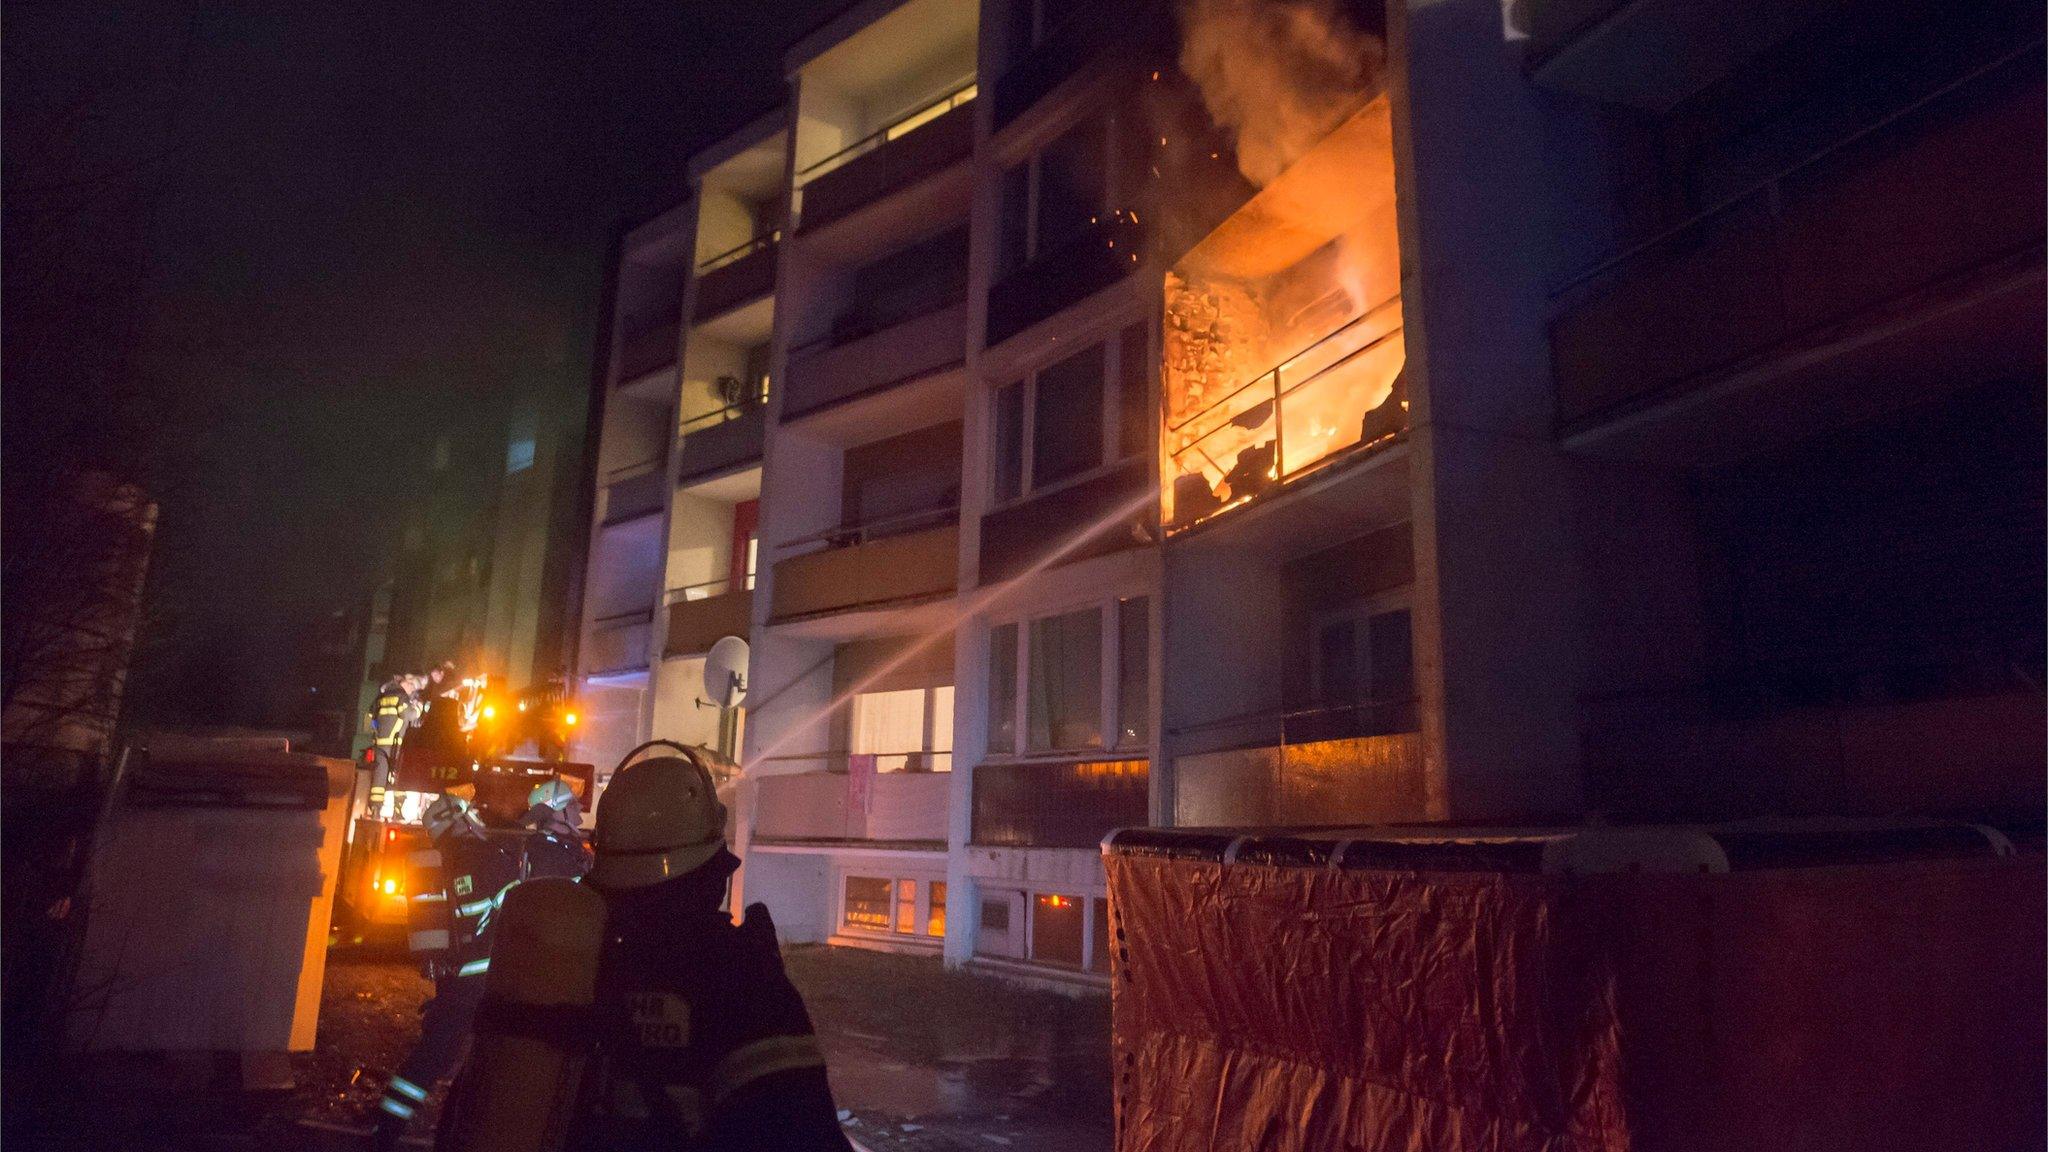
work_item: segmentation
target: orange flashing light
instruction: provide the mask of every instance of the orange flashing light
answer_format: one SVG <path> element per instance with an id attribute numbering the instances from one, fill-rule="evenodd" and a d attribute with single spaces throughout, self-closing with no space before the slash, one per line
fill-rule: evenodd
<path id="1" fill-rule="evenodd" d="M 575 726 L 578 721 L 578 717 L 576 713 L 572 711 L 564 714 L 564 723 L 568 726 Z"/>
<path id="2" fill-rule="evenodd" d="M 485 705 L 481 711 L 482 718 L 486 720 L 494 719 L 495 715 L 495 707 L 491 705 Z"/>

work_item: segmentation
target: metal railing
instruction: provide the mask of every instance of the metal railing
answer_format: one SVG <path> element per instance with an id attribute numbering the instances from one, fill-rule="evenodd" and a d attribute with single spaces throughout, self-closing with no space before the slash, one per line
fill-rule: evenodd
<path id="1" fill-rule="evenodd" d="M 1215 474 L 1220 480 L 1209 484 L 1212 493 L 1219 482 L 1230 481 L 1231 499 L 1190 519 L 1176 492 L 1175 524 L 1181 527 L 1241 503 L 1349 447 L 1367 441 L 1362 423 L 1350 440 L 1336 422 L 1319 437 L 1325 444 L 1289 452 L 1287 403 L 1345 368 L 1403 338 L 1404 329 L 1397 317 L 1388 329 L 1346 350 L 1345 343 L 1359 338 L 1361 328 L 1399 308 L 1399 296 L 1376 306 L 1320 338 L 1200 410 L 1166 424 L 1167 452 L 1177 477 Z M 1176 439 L 1184 441 L 1178 449 L 1170 446 Z M 1257 491 L 1241 492 L 1240 487 L 1255 487 Z M 1311 417 L 1310 430 L 1320 422 Z"/>
<path id="2" fill-rule="evenodd" d="M 959 513 L 958 503 L 948 504 L 855 524 L 842 525 L 783 542 L 778 548 L 779 556 L 788 557 L 810 545 L 821 545 L 826 548 L 838 548 L 867 543 L 871 540 L 910 533 L 921 529 L 949 525 L 957 522 Z"/>
<path id="3" fill-rule="evenodd" d="M 665 462 L 665 456 L 656 456 L 608 470 L 605 474 L 604 485 L 611 486 L 659 470 Z"/>
<path id="4" fill-rule="evenodd" d="M 741 419 L 749 412 L 765 404 L 769 390 L 769 380 L 765 377 L 747 385 L 748 390 L 739 401 L 700 414 L 683 421 L 679 427 L 679 434 L 686 437 L 693 431 Z"/>
<path id="5" fill-rule="evenodd" d="M 665 590 L 663 603 L 664 607 L 680 603 L 707 600 L 736 590 L 751 591 L 754 583 L 753 574 L 749 573 L 735 589 L 735 582 L 728 576 Z"/>
<path id="6" fill-rule="evenodd" d="M 1416 731 L 1418 697 L 1407 696 L 1301 709 L 1266 709 L 1182 726 L 1171 730 L 1174 736 L 1241 730 L 1251 733 L 1247 738 L 1262 744 L 1269 741 L 1278 747 L 1336 739 L 1352 739 Z"/>
<path id="7" fill-rule="evenodd" d="M 765 250 L 780 242 L 781 228 L 774 228 L 765 233 L 757 235 L 736 246 L 706 258 L 696 265 L 696 274 L 700 276 L 739 261 L 756 252 Z"/>
<path id="8" fill-rule="evenodd" d="M 946 113 L 975 99 L 978 92 L 977 80 L 971 79 L 942 95 L 893 120 L 882 128 L 799 170 L 794 184 L 800 188 L 855 159 L 911 132 Z"/>
<path id="9" fill-rule="evenodd" d="M 948 772 L 952 770 L 952 749 L 914 749 L 892 752 L 867 752 L 844 749 L 779 755 L 760 758 L 756 763 L 767 764 L 798 763 L 812 763 L 820 765 L 820 772 L 843 775 L 849 773 L 849 759 L 854 756 L 873 755 L 877 761 L 877 772 L 886 774 L 907 773 L 911 774 Z"/>

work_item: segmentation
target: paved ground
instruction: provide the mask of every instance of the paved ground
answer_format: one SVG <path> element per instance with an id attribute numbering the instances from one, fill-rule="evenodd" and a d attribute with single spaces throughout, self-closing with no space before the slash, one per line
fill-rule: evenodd
<path id="1" fill-rule="evenodd" d="M 1106 1000 L 1027 992 L 992 980 L 943 971 L 936 960 L 821 948 L 794 948 L 788 954 L 790 972 L 809 1003 L 825 1047 L 833 1086 L 848 1133 L 873 1152 L 987 1152 L 1007 1148 L 1040 1152 L 1106 1152 L 1110 1145 Z M 384 1072 L 399 1061 L 417 1033 L 417 1012 L 430 987 L 407 962 L 382 951 L 338 950 L 329 959 L 317 1050 L 293 1059 L 294 1087 L 284 1092 L 244 1093 L 230 1061 L 136 1057 L 100 1061 L 66 1074 L 64 1100 L 27 1123 L 11 1116 L 9 1147 L 170 1152 L 355 1149 L 365 1142 L 347 1133 L 373 1108 Z"/>

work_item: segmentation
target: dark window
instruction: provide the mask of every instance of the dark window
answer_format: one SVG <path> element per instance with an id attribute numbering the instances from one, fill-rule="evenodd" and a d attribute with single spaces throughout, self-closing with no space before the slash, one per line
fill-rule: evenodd
<path id="1" fill-rule="evenodd" d="M 1318 665 L 1321 675 L 1321 702 L 1327 706 L 1337 706 L 1354 702 L 1364 697 L 1363 686 L 1358 683 L 1359 660 L 1356 620 L 1347 618 L 1324 625 L 1318 638 Z"/>
<path id="2" fill-rule="evenodd" d="M 1089 966 L 1093 970 L 1106 973 L 1110 971 L 1112 954 L 1114 946 L 1110 933 L 1107 899 L 1097 898 L 1091 901 L 1092 915 L 1092 952 Z"/>
<path id="3" fill-rule="evenodd" d="M 1015 499 L 1022 494 L 1023 476 L 1023 406 L 1025 383 L 1021 381 L 1003 388 L 997 393 L 994 413 L 995 499 L 999 503 Z"/>
<path id="4" fill-rule="evenodd" d="M 1084 232 L 1103 211 L 1105 199 L 1106 120 L 1098 116 L 1075 126 L 1053 142 L 1034 160 L 1039 175 L 1032 254 L 1033 259 L 1052 251 Z"/>
<path id="5" fill-rule="evenodd" d="M 1000 261 L 999 276 L 1006 276 L 1027 264 L 1030 256 L 1029 240 L 1031 164 L 1027 162 L 1005 171 L 1002 182 L 1000 225 Z"/>
<path id="6" fill-rule="evenodd" d="M 1078 967 L 1082 964 L 1083 910 L 1081 898 L 1060 894 L 1040 894 L 1034 898 L 1030 958 L 1035 962 Z"/>
<path id="7" fill-rule="evenodd" d="M 1094 347 L 1069 357 L 1038 372 L 1034 408 L 1032 489 L 1041 489 L 1094 467 L 1101 462 L 1103 403 L 1103 347 Z"/>
<path id="8" fill-rule="evenodd" d="M 845 926 L 884 931 L 891 929 L 892 879 L 848 876 L 845 880 L 843 922 Z"/>
<path id="9" fill-rule="evenodd" d="M 987 931 L 1008 932 L 1010 928 L 1010 902 L 1005 899 L 992 899 L 981 902 L 981 928 Z"/>
<path id="10" fill-rule="evenodd" d="M 1102 747 L 1103 739 L 1101 709 L 1101 610 L 1093 607 L 1031 622 L 1027 682 L 1028 744 L 1031 751 Z"/>
<path id="11" fill-rule="evenodd" d="M 1006 624 L 991 629 L 988 722 L 988 748 L 991 753 L 1013 753 L 1016 748 L 1015 717 L 1017 698 L 1017 659 L 1018 625 Z"/>
<path id="12" fill-rule="evenodd" d="M 1367 628 L 1371 663 L 1372 697 L 1381 702 L 1405 701 L 1413 695 L 1411 618 L 1407 609 L 1377 613 L 1368 619 Z"/>
<path id="13" fill-rule="evenodd" d="M 1146 597 L 1118 601 L 1118 743 L 1121 748 L 1144 744 L 1149 738 L 1149 602 Z"/>
<path id="14" fill-rule="evenodd" d="M 1149 345 L 1144 325 L 1134 325 L 1124 330 L 1120 338 L 1117 403 L 1118 409 L 1118 457 L 1123 458 L 1143 454 L 1149 450 L 1152 415 L 1149 393 Z"/>

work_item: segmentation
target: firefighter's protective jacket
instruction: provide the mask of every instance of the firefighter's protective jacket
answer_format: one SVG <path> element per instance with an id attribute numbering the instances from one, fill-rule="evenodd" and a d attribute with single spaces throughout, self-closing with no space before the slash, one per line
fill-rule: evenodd
<path id="1" fill-rule="evenodd" d="M 529 833 L 524 842 L 527 878 L 550 877 L 579 879 L 589 871 L 593 862 L 592 852 L 579 834 L 542 830 Z"/>
<path id="2" fill-rule="evenodd" d="M 518 857 L 486 838 L 460 835 L 446 837 L 437 845 L 442 853 L 445 882 L 444 894 L 449 911 L 450 945 L 442 963 L 461 975 L 479 974 L 488 968 L 491 927 L 509 889 L 521 879 Z"/>
<path id="3" fill-rule="evenodd" d="M 393 750 L 402 743 L 407 728 L 417 723 L 422 715 L 422 705 L 393 680 L 381 686 L 372 709 L 373 738 L 375 746 Z"/>
<path id="4" fill-rule="evenodd" d="M 608 894 L 608 933 L 597 981 L 597 1050 L 573 1129 L 575 1147 L 607 1150 L 684 1149 L 700 1152 L 845 1150 L 849 1147 L 840 1131 L 816 1038 L 802 1000 L 783 969 L 772 923 L 763 905 L 752 905 L 740 927 L 715 907 L 677 907 L 662 894 L 672 883 Z"/>

